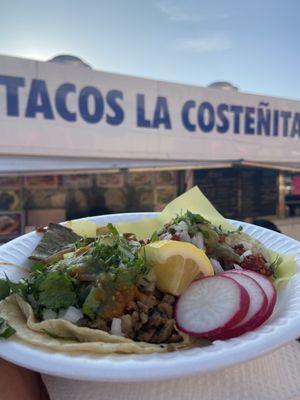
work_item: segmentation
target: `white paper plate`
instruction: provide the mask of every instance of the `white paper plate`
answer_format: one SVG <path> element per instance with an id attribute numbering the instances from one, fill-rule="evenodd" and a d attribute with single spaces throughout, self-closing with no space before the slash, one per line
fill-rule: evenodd
<path id="1" fill-rule="evenodd" d="M 0 340 L 0 356 L 16 364 L 47 374 L 75 379 L 95 381 L 135 381 L 158 380 L 178 377 L 198 373 L 203 373 L 216 370 L 255 358 L 277 348 L 282 345 L 300 336 L 300 273 L 298 271 L 284 290 L 279 295 L 275 310 L 271 318 L 260 328 L 236 338 L 225 341 L 216 341 L 211 346 L 183 351 L 164 354 L 138 355 L 111 355 L 107 356 L 80 354 L 73 355 L 49 351 L 42 348 L 32 347 L 11 337 L 8 341 Z M 295 253 L 299 271 L 300 271 L 300 243 L 283 235 L 252 225 L 235 221 L 231 221 L 235 226 L 242 225 L 246 233 L 258 239 L 269 248 L 284 253 Z M 40 240 L 41 235 L 33 232 L 16 239 L 0 247 L 0 260 L 18 264 L 28 266 L 27 258 Z M 102 224 L 109 222 L 131 221 L 156 215 L 152 213 L 133 213 L 131 214 L 119 214 L 87 218 Z M 23 275 L 17 268 L 1 266 L 0 270 L 7 273 L 11 278 L 18 279 Z"/>

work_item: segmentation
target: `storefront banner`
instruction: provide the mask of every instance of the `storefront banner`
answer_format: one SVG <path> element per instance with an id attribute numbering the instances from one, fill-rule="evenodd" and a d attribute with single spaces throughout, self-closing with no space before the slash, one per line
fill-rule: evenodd
<path id="1" fill-rule="evenodd" d="M 300 105 L 299 101 L 207 88 L 151 80 L 91 70 L 85 68 L 9 57 L 0 56 L 0 154 L 83 157 L 129 159 L 186 160 L 231 160 L 244 159 L 258 161 L 300 161 Z"/>

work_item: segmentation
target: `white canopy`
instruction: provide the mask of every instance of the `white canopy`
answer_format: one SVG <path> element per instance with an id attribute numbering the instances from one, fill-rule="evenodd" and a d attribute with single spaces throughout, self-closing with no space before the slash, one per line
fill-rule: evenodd
<path id="1" fill-rule="evenodd" d="M 95 173 L 101 171 L 111 172 L 123 169 L 127 169 L 131 171 L 140 170 L 163 170 L 161 169 L 175 170 L 221 168 L 227 168 L 232 166 L 235 161 L 184 161 L 170 160 L 166 161 L 162 160 L 130 160 L 83 158 L 51 157 L 15 156 L 0 156 L 0 175 L 23 175 L 61 174 L 74 174 Z"/>

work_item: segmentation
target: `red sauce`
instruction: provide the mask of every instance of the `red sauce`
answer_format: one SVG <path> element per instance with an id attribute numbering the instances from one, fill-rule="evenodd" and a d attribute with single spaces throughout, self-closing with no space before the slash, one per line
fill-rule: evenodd
<path id="1" fill-rule="evenodd" d="M 108 295 L 104 301 L 104 305 L 100 307 L 100 314 L 102 318 L 106 319 L 110 319 L 121 316 L 125 314 L 125 310 L 130 302 L 133 301 L 141 300 L 145 295 L 140 292 L 135 286 L 131 286 L 133 287 L 128 287 L 124 290 L 118 290 L 112 293 L 112 295 L 108 297 Z"/>
<path id="2" fill-rule="evenodd" d="M 274 273 L 273 272 L 268 266 L 265 259 L 264 258 L 261 254 L 253 254 L 246 257 L 245 257 L 241 264 L 240 264 L 242 268 L 254 271 L 266 276 L 270 276 Z"/>

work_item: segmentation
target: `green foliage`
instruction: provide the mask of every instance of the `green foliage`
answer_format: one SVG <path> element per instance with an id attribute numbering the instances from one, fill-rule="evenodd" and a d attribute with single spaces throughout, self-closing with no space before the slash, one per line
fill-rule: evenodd
<path id="1" fill-rule="evenodd" d="M 2 338 L 6 339 L 13 335 L 16 332 L 14 328 L 13 328 L 8 324 L 6 320 L 1 317 L 0 318 L 0 338 Z"/>
<path id="2" fill-rule="evenodd" d="M 37 301 L 39 305 L 51 309 L 65 309 L 72 305 L 76 300 L 76 294 L 73 285 L 72 279 L 68 275 L 63 272 L 59 270 L 54 270 L 49 272 L 43 278 L 38 284 L 36 289 L 39 292 Z"/>
<path id="3" fill-rule="evenodd" d="M 199 214 L 194 214 L 189 211 L 188 210 L 185 214 L 176 216 L 171 223 L 171 225 L 181 223 L 179 222 L 183 221 L 187 224 L 188 228 L 188 232 L 191 234 L 195 234 L 200 231 L 199 230 L 199 225 L 202 224 L 206 224 L 210 225 L 210 222 L 204 218 Z"/>
<path id="4" fill-rule="evenodd" d="M 23 280 L 18 281 L 20 282 L 16 282 L 10 281 L 8 277 L 6 275 L 6 279 L 0 279 L 0 300 L 2 300 L 9 296 L 10 294 L 14 293 L 21 294 L 23 297 L 27 286 L 25 281 Z"/>
<path id="5" fill-rule="evenodd" d="M 0 300 L 2 300 L 9 296 L 10 294 L 10 284 L 8 279 L 0 279 Z"/>
<path id="6" fill-rule="evenodd" d="M 47 266 L 48 265 L 42 262 L 36 262 L 32 264 L 31 268 L 31 272 L 41 272 L 45 270 L 46 270 Z"/>
<path id="7" fill-rule="evenodd" d="M 192 239 L 195 234 L 201 233 L 203 237 L 205 246 L 211 257 L 219 260 L 226 259 L 229 261 L 238 263 L 240 261 L 240 257 L 224 240 L 225 237 L 232 234 L 241 233 L 243 228 L 241 226 L 233 231 L 223 231 L 221 226 L 218 227 L 214 225 L 199 214 L 195 214 L 189 211 L 185 213 L 177 216 L 161 230 L 152 234 L 151 239 L 156 238 L 163 234 L 168 232 L 173 233 L 174 231 L 174 225 L 178 225 L 182 220 L 187 226 L 187 231 Z"/>
<path id="8" fill-rule="evenodd" d="M 119 239 L 119 235 L 120 236 L 118 231 L 116 227 L 112 224 L 110 222 L 107 226 L 110 232 L 115 238 Z"/>
<path id="9" fill-rule="evenodd" d="M 75 242 L 75 248 L 76 250 L 80 248 L 85 247 L 90 244 L 94 241 L 94 238 L 91 238 L 83 237 L 79 239 Z"/>
<path id="10" fill-rule="evenodd" d="M 148 268 L 142 256 L 139 251 L 141 246 L 132 245 L 126 238 L 119 234 L 117 230 L 113 225 L 109 224 L 108 227 L 110 231 L 109 235 L 100 236 L 91 251 L 92 263 L 97 266 L 98 273 L 108 273 L 112 281 L 120 284 L 123 282 L 127 284 L 135 284 L 139 277 L 146 275 L 148 272 Z"/>
<path id="11" fill-rule="evenodd" d="M 72 305 L 82 308 L 84 314 L 93 320 L 102 301 L 105 306 L 105 301 L 110 298 L 114 290 L 125 290 L 129 287 L 136 284 L 139 278 L 147 274 L 148 270 L 140 250 L 141 246 L 138 241 L 131 241 L 119 233 L 113 225 L 108 224 L 109 233 L 99 237 L 90 243 L 90 247 L 85 254 L 75 255 L 71 258 L 62 259 L 49 265 L 39 261 L 33 264 L 29 276 L 17 283 L 11 282 L 8 278 L 0 280 L 0 300 L 13 293 L 19 293 L 25 300 L 30 302 L 37 317 L 42 318 L 44 309 L 49 309 L 57 311 L 67 308 Z M 87 244 L 86 239 L 77 239 L 77 247 Z M 104 299 L 96 296 L 98 286 L 104 293 Z"/>

